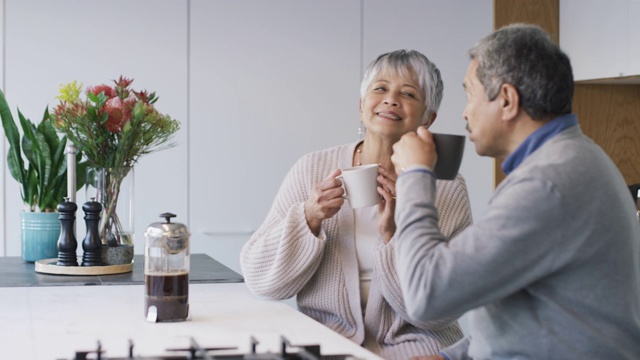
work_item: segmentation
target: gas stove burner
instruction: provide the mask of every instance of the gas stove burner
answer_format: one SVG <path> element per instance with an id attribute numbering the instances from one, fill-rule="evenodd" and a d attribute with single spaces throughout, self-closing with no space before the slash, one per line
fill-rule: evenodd
<path id="1" fill-rule="evenodd" d="M 217 360 L 233 360 L 237 359 L 256 360 L 359 360 L 351 355 L 321 355 L 320 345 L 292 345 L 286 338 L 281 337 L 281 347 L 279 353 L 257 353 L 258 340 L 251 336 L 251 352 L 247 354 L 210 354 L 210 352 L 219 352 L 227 350 L 236 350 L 236 347 L 221 347 L 207 348 L 201 347 L 192 337 L 190 340 L 190 346 L 186 348 L 165 349 L 167 351 L 175 355 L 146 356 L 133 356 L 133 350 L 134 346 L 132 341 L 129 340 L 128 356 L 113 358 L 104 356 L 105 353 L 99 341 L 96 349 L 91 351 L 77 351 L 71 360 L 184 360 L 188 359 Z M 181 355 L 177 353 L 187 353 Z"/>

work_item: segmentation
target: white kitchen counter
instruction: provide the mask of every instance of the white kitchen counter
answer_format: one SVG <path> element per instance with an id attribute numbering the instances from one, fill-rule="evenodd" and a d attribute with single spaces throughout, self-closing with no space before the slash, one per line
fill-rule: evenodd
<path id="1" fill-rule="evenodd" d="M 323 354 L 350 354 L 362 359 L 381 359 L 282 302 L 263 299 L 251 294 L 244 283 L 227 284 L 190 284 L 190 319 L 184 322 L 166 323 L 148 323 L 144 316 L 144 285 L 63 286 L 45 287 L 0 287 L 0 359 L 48 360 L 57 359 L 72 359 L 77 351 L 95 350 L 99 339 L 106 357 L 126 357 L 128 352 L 128 339 L 134 341 L 134 356 L 151 356 L 166 355 L 165 348 L 187 347 L 191 336 L 203 347 L 226 346 L 238 346 L 238 354 L 250 351 L 250 336 L 254 336 L 260 343 L 257 348 L 258 352 L 279 352 L 280 336 L 285 336 L 294 345 L 319 344 Z"/>

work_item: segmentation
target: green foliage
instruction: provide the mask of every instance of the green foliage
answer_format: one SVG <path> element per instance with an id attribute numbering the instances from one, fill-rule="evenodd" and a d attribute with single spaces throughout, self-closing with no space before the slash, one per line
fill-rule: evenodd
<path id="1" fill-rule="evenodd" d="M 157 100 L 155 92 L 137 91 L 130 87 L 133 80 L 121 76 L 118 80 L 114 80 L 115 86 L 101 85 L 86 88 L 86 98 L 80 97 L 82 85 L 74 81 L 60 88 L 59 104 L 52 110 L 51 119 L 57 131 L 62 133 L 83 152 L 88 162 L 95 168 L 116 168 L 133 167 L 142 155 L 175 146 L 171 140 L 180 127 L 180 123 L 169 116 L 156 110 L 154 104 Z"/>
<path id="2" fill-rule="evenodd" d="M 157 99 L 155 92 L 137 91 L 131 88 L 132 79 L 121 76 L 118 80 L 114 80 L 114 85 L 103 84 L 89 87 L 82 92 L 82 85 L 75 81 L 60 87 L 59 103 L 52 111 L 50 118 L 57 131 L 63 133 L 77 148 L 81 149 L 90 166 L 97 169 L 109 169 L 110 175 L 104 179 L 104 190 L 99 201 L 103 204 L 103 220 L 101 224 L 100 237 L 104 240 L 122 233 L 116 210 L 121 184 L 127 173 L 143 155 L 175 146 L 172 140 L 174 135 L 180 128 L 180 123 L 168 115 L 160 113 L 154 106 Z"/>
<path id="3" fill-rule="evenodd" d="M 23 202 L 27 205 L 30 211 L 55 211 L 57 206 L 67 194 L 67 165 L 65 151 L 67 140 L 66 136 L 60 139 L 50 121 L 50 116 L 47 108 L 44 113 L 43 120 L 36 126 L 18 110 L 18 115 L 23 134 L 20 140 L 20 133 L 6 100 L 4 93 L 0 90 L 0 114 L 5 135 L 9 144 L 9 150 L 7 156 L 7 163 L 11 176 L 21 184 L 21 194 Z M 86 162 L 79 163 L 82 155 L 79 151 L 76 156 L 77 174 L 84 174 L 88 165 Z M 84 185 L 84 176 L 77 176 L 76 185 L 76 191 Z"/>

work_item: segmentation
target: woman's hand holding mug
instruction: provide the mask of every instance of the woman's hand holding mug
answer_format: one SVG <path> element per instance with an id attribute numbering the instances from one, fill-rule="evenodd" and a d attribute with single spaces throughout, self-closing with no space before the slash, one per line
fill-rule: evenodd
<path id="1" fill-rule="evenodd" d="M 340 209 L 344 202 L 343 196 L 344 192 L 341 181 L 335 178 L 341 174 L 341 169 L 336 169 L 322 181 L 314 186 L 309 197 L 304 206 L 304 210 L 307 223 L 312 233 L 317 236 L 319 235 L 322 221 L 335 215 Z"/>

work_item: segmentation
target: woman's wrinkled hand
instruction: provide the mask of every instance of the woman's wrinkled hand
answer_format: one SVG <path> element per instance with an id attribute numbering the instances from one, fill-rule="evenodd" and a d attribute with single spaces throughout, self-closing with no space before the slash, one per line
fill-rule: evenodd
<path id="1" fill-rule="evenodd" d="M 341 174 L 341 169 L 336 169 L 320 183 L 315 184 L 308 199 L 305 203 L 304 207 L 304 211 L 307 223 L 310 229 L 314 235 L 319 236 L 322 221 L 335 215 L 340 209 L 344 202 L 343 196 L 344 192 L 341 181 L 335 178 Z"/>
<path id="2" fill-rule="evenodd" d="M 383 200 L 378 204 L 377 219 L 377 228 L 382 237 L 384 242 L 388 243 L 396 232 L 396 226 L 394 218 L 395 209 L 396 183 L 397 175 L 393 172 L 380 165 L 378 169 L 379 173 L 377 179 L 379 185 L 377 189 L 378 193 L 382 196 Z"/>

